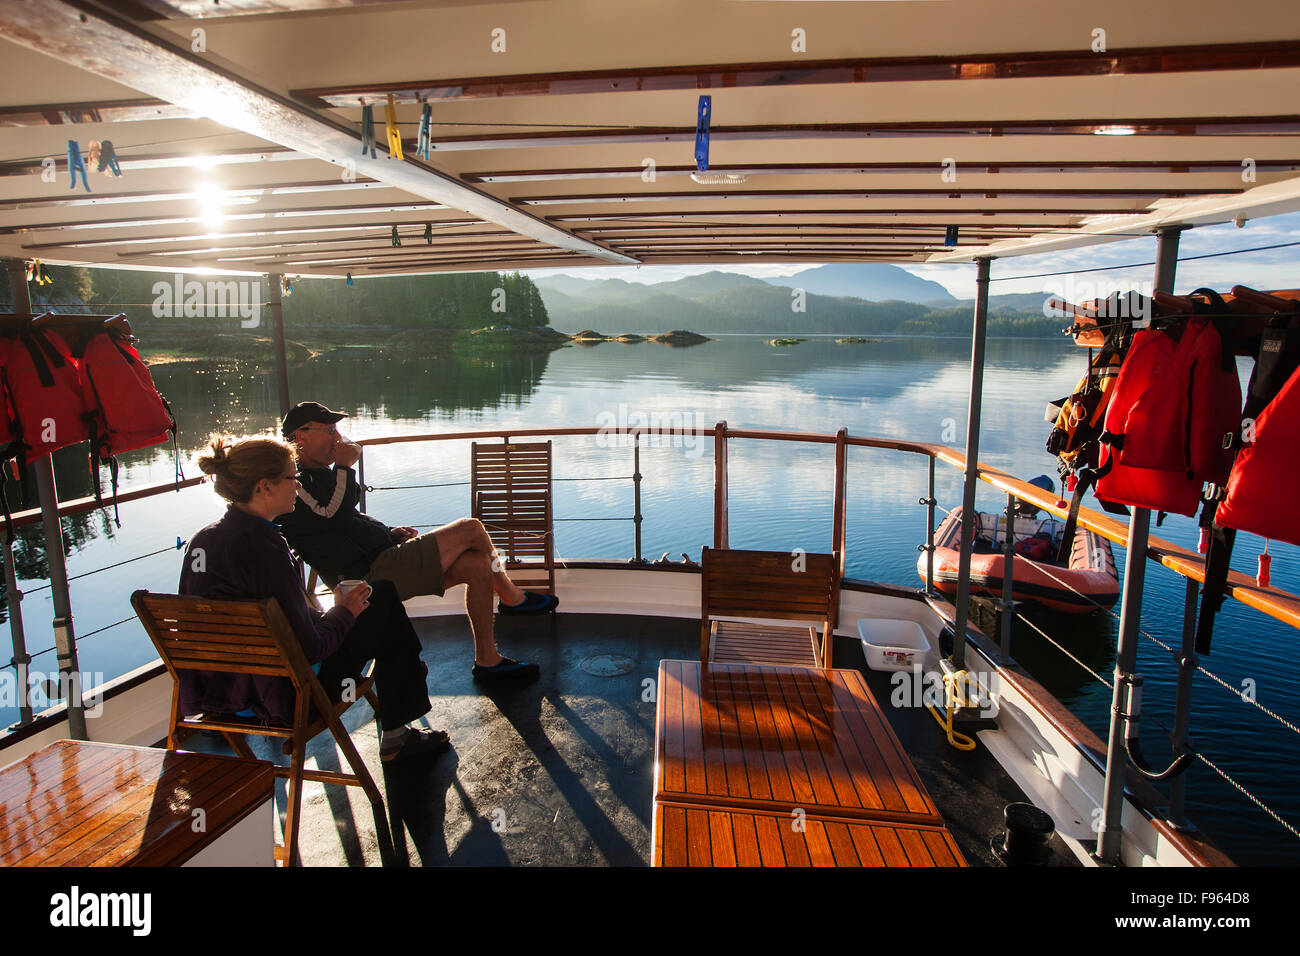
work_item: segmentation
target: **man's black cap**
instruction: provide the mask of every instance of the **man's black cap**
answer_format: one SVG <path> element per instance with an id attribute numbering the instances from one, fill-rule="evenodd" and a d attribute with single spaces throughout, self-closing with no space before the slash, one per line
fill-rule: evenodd
<path id="1" fill-rule="evenodd" d="M 292 408 L 285 416 L 282 423 L 282 436 L 288 438 L 299 428 L 312 423 L 333 424 L 348 416 L 344 413 L 334 411 L 316 402 L 302 402 Z"/>

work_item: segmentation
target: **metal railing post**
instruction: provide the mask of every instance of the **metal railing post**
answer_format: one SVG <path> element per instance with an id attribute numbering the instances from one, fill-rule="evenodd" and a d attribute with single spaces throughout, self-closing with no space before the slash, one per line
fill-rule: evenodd
<path id="1" fill-rule="evenodd" d="M 936 470 L 935 459 L 932 454 L 928 459 L 928 492 L 925 498 L 920 499 L 919 503 L 926 505 L 926 542 L 921 548 L 926 552 L 926 576 L 925 581 L 927 594 L 934 594 L 935 514 L 937 502 L 935 495 L 935 474 Z"/>
<path id="2" fill-rule="evenodd" d="M 1015 603 L 1013 599 L 1015 546 L 1014 537 L 1016 506 L 1016 496 L 1012 493 L 1008 493 L 1007 504 L 1007 519 L 1004 546 L 1004 570 L 1000 651 L 1003 664 L 1011 661 L 1010 649 L 1012 620 Z"/>
<path id="3" fill-rule="evenodd" d="M 715 477 L 714 502 L 714 524 L 713 547 L 720 550 L 729 548 L 728 478 L 727 445 L 727 425 L 725 421 L 721 421 L 716 424 L 714 431 Z"/>
<path id="4" fill-rule="evenodd" d="M 29 666 L 32 658 L 26 651 L 21 605 L 23 596 L 18 584 L 13 557 L 12 541 L 5 534 L 3 559 L 5 565 L 8 606 L 13 652 L 12 662 L 15 668 L 21 725 L 33 720 L 33 710 L 30 699 Z"/>
<path id="5" fill-rule="evenodd" d="M 966 635 L 968 621 L 971 560 L 975 514 L 976 485 L 978 478 L 978 458 L 990 275 L 990 257 L 979 257 L 977 261 L 977 291 L 973 324 L 963 498 L 963 509 L 959 542 L 958 587 L 955 610 L 955 637 L 951 660 L 959 668 L 964 667 Z"/>
<path id="6" fill-rule="evenodd" d="M 282 297 L 283 274 L 273 273 L 269 277 L 269 302 L 272 320 L 280 417 L 283 419 L 290 409 L 286 349 L 283 318 Z"/>
<path id="7" fill-rule="evenodd" d="M 46 454 L 34 463 L 54 612 L 53 627 L 58 664 L 60 689 L 65 691 L 69 736 L 76 740 L 88 740 L 82 698 L 81 677 L 77 657 L 58 501 L 51 456 Z M 15 313 L 31 313 L 31 304 L 24 263 L 11 258 L 6 264 Z"/>
<path id="8" fill-rule="evenodd" d="M 359 509 L 362 513 L 366 513 L 366 490 L 364 460 L 365 449 L 363 447 L 356 463 L 357 478 L 360 496 L 359 503 Z"/>
<path id="9" fill-rule="evenodd" d="M 1128 760 L 1123 738 L 1126 721 L 1135 702 L 1130 681 L 1136 666 L 1138 636 L 1149 534 L 1150 510 L 1143 508 L 1133 508 L 1127 539 L 1119 638 L 1116 655 L 1110 725 L 1108 739 L 1102 826 L 1098 842 L 1098 856 L 1105 862 L 1115 866 L 1120 860 L 1121 825 L 1125 771 Z"/>
<path id="10" fill-rule="evenodd" d="M 640 469 L 640 432 L 634 432 L 633 461 L 634 469 L 633 473 L 634 509 L 633 521 L 634 525 L 634 562 L 638 564 L 643 563 L 642 550 L 642 524 L 643 518 L 641 506 L 641 489 L 642 475 Z"/>
<path id="11" fill-rule="evenodd" d="M 1175 756 L 1188 751 L 1188 732 L 1190 724 L 1192 682 L 1199 660 L 1195 653 L 1195 633 L 1196 629 L 1198 588 L 1195 580 L 1188 578 L 1185 582 L 1185 598 L 1181 653 L 1177 658 L 1178 669 L 1173 730 L 1170 734 L 1171 747 Z M 1174 777 L 1170 784 L 1169 821 L 1179 829 L 1192 829 L 1184 815 L 1186 778 L 1186 770 Z"/>
<path id="12" fill-rule="evenodd" d="M 1134 507 L 1129 526 L 1121 611 L 1107 752 L 1102 829 L 1098 839 L 1097 854 L 1103 862 L 1116 866 L 1121 858 L 1123 798 L 1127 751 L 1123 742 L 1128 720 L 1137 717 L 1140 706 L 1138 682 L 1134 681 L 1150 522 L 1150 509 Z M 1177 255 L 1182 227 L 1163 227 L 1158 230 L 1155 291 L 1172 292 L 1177 262 Z"/>

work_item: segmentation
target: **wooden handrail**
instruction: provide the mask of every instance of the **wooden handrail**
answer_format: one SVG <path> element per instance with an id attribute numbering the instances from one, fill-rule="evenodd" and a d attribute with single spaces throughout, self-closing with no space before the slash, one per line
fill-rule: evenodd
<path id="1" fill-rule="evenodd" d="M 1300 629 L 1300 597 L 1276 588 L 1260 588 L 1254 580 L 1238 572 L 1230 572 L 1226 591 L 1230 597 L 1292 627 Z M 365 447 L 403 443 L 513 437 L 594 435 L 609 432 L 606 428 L 586 426 L 567 428 L 515 428 L 495 430 L 388 436 L 357 440 Z M 1065 517 L 1068 509 L 1057 506 L 1058 497 L 992 466 L 978 464 L 977 475 L 982 480 L 1058 517 Z M 880 448 L 921 455 L 941 461 L 959 470 L 965 470 L 965 454 L 942 444 L 863 436 L 849 436 L 841 441 L 850 446 Z M 1205 558 L 1158 537 L 1150 537 L 1146 556 L 1184 577 L 1203 583 Z M 833 434 L 726 428 L 726 439 L 792 441 L 836 445 L 838 436 Z M 1127 543 L 1127 525 L 1089 507 L 1079 509 L 1078 524 L 1122 545 Z M 178 483 L 170 481 L 161 484 L 123 491 L 118 494 L 119 503 L 138 500 L 177 490 Z M 98 506 L 93 496 L 59 504 L 60 516 L 90 512 Z M 19 527 L 40 522 L 39 508 L 16 513 L 12 522 Z M 714 437 L 717 427 L 675 429 L 674 434 Z M 183 489 L 206 481 L 203 477 L 182 480 L 178 486 Z M 628 429 L 645 433 L 649 429 Z"/>

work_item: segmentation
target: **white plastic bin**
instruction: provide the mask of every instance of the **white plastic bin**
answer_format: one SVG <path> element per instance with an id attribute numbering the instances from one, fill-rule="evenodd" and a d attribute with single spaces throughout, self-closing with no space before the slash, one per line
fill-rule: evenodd
<path id="1" fill-rule="evenodd" d="M 879 671 L 910 671 L 915 667 L 922 666 L 931 648 L 930 642 L 920 625 L 913 621 L 892 619 L 863 618 L 859 621 L 858 627 L 868 665 L 871 669 Z"/>

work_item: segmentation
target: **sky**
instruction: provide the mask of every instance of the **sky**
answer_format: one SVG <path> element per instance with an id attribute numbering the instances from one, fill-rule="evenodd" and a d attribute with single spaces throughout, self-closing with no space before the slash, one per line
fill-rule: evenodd
<path id="1" fill-rule="evenodd" d="M 1075 302 L 1150 285 L 1153 278 L 1156 238 L 1148 237 L 1035 255 L 993 261 L 991 295 L 1054 291 Z M 1204 285 L 1225 292 L 1235 284 L 1270 290 L 1300 288 L 1300 244 L 1292 247 L 1179 262 L 1174 292 L 1184 294 Z M 1181 234 L 1179 259 L 1300 241 L 1300 213 L 1247 221 L 1241 229 L 1230 223 L 1187 230 Z M 816 266 L 805 263 L 738 266 L 721 265 L 675 265 L 532 270 L 527 273 L 536 279 L 563 273 L 583 278 L 617 278 L 632 282 L 655 284 L 713 271 L 724 271 L 761 278 L 792 275 Z M 974 264 L 907 265 L 901 267 L 919 277 L 940 283 L 956 298 L 967 299 L 975 296 L 975 268 Z M 1069 273 L 1048 278 L 1041 273 Z"/>

